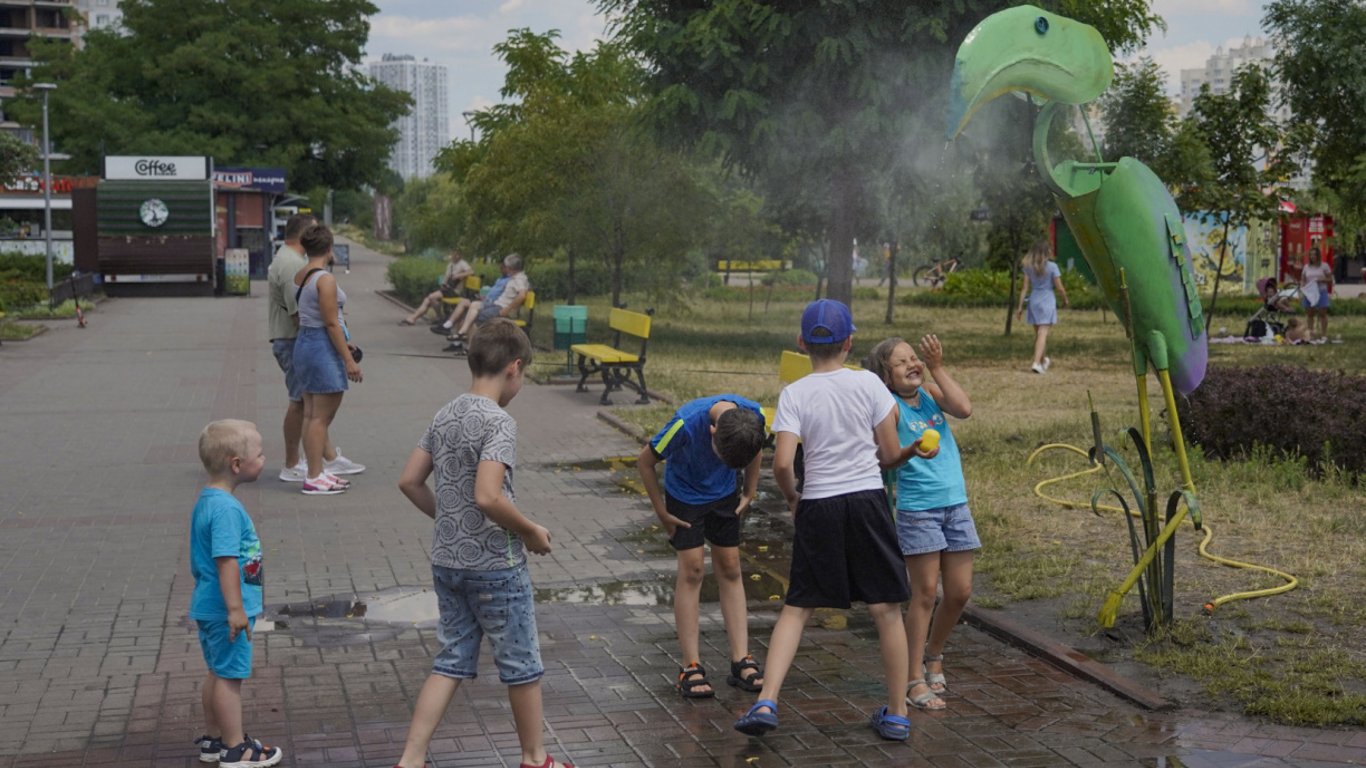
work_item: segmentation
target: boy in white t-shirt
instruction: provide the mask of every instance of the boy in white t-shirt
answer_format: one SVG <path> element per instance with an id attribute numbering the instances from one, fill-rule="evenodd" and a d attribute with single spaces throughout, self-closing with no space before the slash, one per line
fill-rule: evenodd
<path id="1" fill-rule="evenodd" d="M 876 374 L 843 368 L 855 328 L 848 308 L 840 302 L 818 299 L 804 310 L 798 345 L 810 354 L 813 373 L 787 386 L 781 394 L 774 423 L 776 445 L 773 463 L 775 478 L 794 516 L 795 528 L 789 590 L 769 645 L 768 666 L 758 701 L 734 724 L 737 731 L 758 736 L 778 727 L 776 699 L 794 658 L 806 623 L 818 607 L 849 608 L 852 601 L 865 602 L 876 625 L 884 664 L 888 701 L 872 717 L 870 725 L 885 739 L 905 741 L 910 731 L 904 694 L 909 671 L 900 605 L 909 598 L 905 571 L 880 472 L 915 456 L 929 458 L 935 454 L 919 451 L 919 441 L 901 449 L 896 428 L 897 404 Z M 799 440 L 806 456 L 803 490 L 797 491 L 794 462 Z"/>

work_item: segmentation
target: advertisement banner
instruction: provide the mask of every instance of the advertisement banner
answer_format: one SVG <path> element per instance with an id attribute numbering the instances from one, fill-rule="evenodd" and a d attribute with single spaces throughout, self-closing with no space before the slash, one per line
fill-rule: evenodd
<path id="1" fill-rule="evenodd" d="M 258 191 L 282 194 L 286 193 L 286 172 L 284 168 L 268 167 L 221 167 L 214 169 L 212 176 L 215 183 L 223 187 L 252 191 Z"/>
<path id="2" fill-rule="evenodd" d="M 248 295 L 250 291 L 249 260 L 249 250 L 239 248 L 231 248 L 226 250 L 224 262 L 225 292 L 231 295 Z"/>
<path id="3" fill-rule="evenodd" d="M 208 180 L 210 171 L 210 162 L 208 157 L 198 156 L 105 156 L 104 161 L 104 179 L 109 180 L 158 180 L 162 181 L 199 180 Z"/>

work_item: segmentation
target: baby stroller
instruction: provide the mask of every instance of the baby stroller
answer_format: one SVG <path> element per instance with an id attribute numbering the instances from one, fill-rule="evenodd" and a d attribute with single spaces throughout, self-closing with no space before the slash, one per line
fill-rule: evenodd
<path id="1" fill-rule="evenodd" d="M 1300 303 L 1300 290 L 1296 284 L 1290 283 L 1278 288 L 1273 278 L 1263 278 L 1257 283 L 1263 304 L 1249 319 L 1243 336 L 1248 339 L 1257 339 L 1272 338 L 1285 333 L 1287 318 Z"/>

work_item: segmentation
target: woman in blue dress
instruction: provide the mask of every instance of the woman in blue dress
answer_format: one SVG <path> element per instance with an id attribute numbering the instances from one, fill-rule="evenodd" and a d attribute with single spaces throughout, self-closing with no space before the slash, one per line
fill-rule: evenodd
<path id="1" fill-rule="evenodd" d="M 1068 300 L 1050 242 L 1046 237 L 1037 241 L 1026 256 L 1023 263 L 1024 279 L 1016 317 L 1023 317 L 1028 310 L 1028 322 L 1035 327 L 1034 357 L 1030 369 L 1037 374 L 1044 374 L 1051 366 L 1051 360 L 1046 354 L 1046 346 L 1049 329 L 1057 323 L 1057 296 L 1061 296 L 1062 306 L 1068 308 Z"/>

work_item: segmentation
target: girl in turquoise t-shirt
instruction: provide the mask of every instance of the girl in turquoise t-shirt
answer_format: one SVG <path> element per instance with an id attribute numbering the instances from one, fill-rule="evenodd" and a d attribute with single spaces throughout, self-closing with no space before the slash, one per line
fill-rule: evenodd
<path id="1" fill-rule="evenodd" d="M 898 435 L 903 446 L 921 440 L 929 428 L 939 432 L 939 453 L 928 460 L 906 462 L 895 470 L 896 529 L 911 588 L 911 598 L 905 618 L 911 680 L 907 689 L 907 704 L 926 710 L 945 709 L 946 680 L 943 671 L 943 648 L 971 595 L 973 558 L 980 544 L 968 504 L 959 450 L 945 415 L 963 419 L 971 416 L 971 399 L 944 367 L 942 348 L 937 336 L 927 335 L 920 340 L 919 354 L 904 340 L 893 337 L 878 343 L 865 361 L 865 367 L 879 375 L 896 397 L 898 408 Z M 943 597 L 935 608 L 936 588 L 942 577 Z M 924 378 L 927 370 L 933 379 Z"/>

